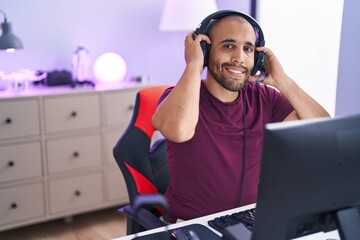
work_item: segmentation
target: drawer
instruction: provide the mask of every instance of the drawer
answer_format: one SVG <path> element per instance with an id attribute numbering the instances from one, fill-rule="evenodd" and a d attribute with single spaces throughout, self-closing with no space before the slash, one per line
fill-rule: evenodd
<path id="1" fill-rule="evenodd" d="M 48 170 L 49 174 L 54 173 L 67 171 L 90 167 L 99 166 L 101 165 L 101 141 L 99 135 L 92 135 L 90 136 L 81 137 L 66 139 L 48 140 L 46 144 L 48 164 Z"/>
<path id="2" fill-rule="evenodd" d="M 32 142 L 34 143 L 18 144 L 19 145 L 0 146 L 0 182 L 22 179 L 33 177 L 42 176 L 41 153 L 41 149 L 40 142 Z"/>
<path id="3" fill-rule="evenodd" d="M 126 127 L 130 121 L 132 116 L 136 96 L 138 89 L 134 90 L 131 90 L 118 92 L 108 93 L 104 95 L 105 117 L 105 121 L 106 125 L 121 125 Z"/>
<path id="4" fill-rule="evenodd" d="M 106 177 L 107 185 L 106 183 L 107 189 L 107 196 L 108 200 L 112 201 L 115 200 L 121 200 L 123 204 L 124 203 L 128 203 L 128 195 L 125 181 L 119 168 L 107 172 L 107 179 Z"/>
<path id="5" fill-rule="evenodd" d="M 45 128 L 47 133 L 51 133 L 55 132 L 82 129 L 100 126 L 100 114 L 99 95 L 84 95 L 82 96 L 78 96 L 50 98 L 46 98 L 44 102 Z"/>
<path id="6" fill-rule="evenodd" d="M 39 110 L 38 100 L 33 99 L 32 100 L 18 101 L 0 102 L 0 139 L 12 138 L 13 137 L 36 136 L 40 135 Z"/>
<path id="7" fill-rule="evenodd" d="M 50 181 L 49 185 L 50 199 L 50 212 L 54 213 L 67 210 L 84 207 L 95 204 L 98 204 L 102 202 L 102 178 L 100 173 L 95 173 L 97 174 L 87 175 L 59 180 Z"/>
<path id="8" fill-rule="evenodd" d="M 36 184 L 24 186 L 5 189 L 0 190 L 0 225 L 26 219 L 44 216 L 44 202 L 43 185 L 39 183 Z"/>

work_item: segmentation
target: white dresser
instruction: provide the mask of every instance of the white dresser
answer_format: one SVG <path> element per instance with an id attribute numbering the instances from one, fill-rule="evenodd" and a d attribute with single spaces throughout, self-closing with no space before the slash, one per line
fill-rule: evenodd
<path id="1" fill-rule="evenodd" d="M 124 204 L 128 202 L 126 186 L 120 171 L 112 155 L 112 150 L 116 142 L 126 128 L 131 118 L 136 92 L 146 85 L 124 83 L 123 84 L 98 86 L 94 89 L 88 88 L 52 87 L 40 87 L 17 93 L 10 91 L 0 91 L 0 231 L 62 217 L 66 217 L 81 213 Z"/>

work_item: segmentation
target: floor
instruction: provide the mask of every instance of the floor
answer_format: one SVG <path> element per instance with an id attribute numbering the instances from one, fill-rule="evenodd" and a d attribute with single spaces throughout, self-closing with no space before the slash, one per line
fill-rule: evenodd
<path id="1" fill-rule="evenodd" d="M 6 231 L 0 232 L 0 240 L 56 240 L 60 239 L 69 240 L 108 240 L 127 235 L 126 234 L 126 218 L 115 210 L 118 208 L 110 208 L 103 210 L 94 212 L 76 216 L 73 217 L 72 223 L 67 223 L 62 219 L 52 221 L 33 225 Z"/>

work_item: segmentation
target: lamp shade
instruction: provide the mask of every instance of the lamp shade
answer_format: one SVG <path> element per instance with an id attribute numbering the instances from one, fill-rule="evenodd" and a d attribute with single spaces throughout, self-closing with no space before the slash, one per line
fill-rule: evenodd
<path id="1" fill-rule="evenodd" d="M 217 6 L 215 0 L 166 0 L 163 10 L 159 27 L 160 30 L 165 31 L 186 31 L 195 30 L 204 18 L 213 13 L 217 11 Z"/>
<path id="2" fill-rule="evenodd" d="M 4 16 L 4 22 L 1 23 L 1 27 L 2 33 L 0 37 L 0 50 L 10 50 L 19 49 L 23 48 L 23 47 L 22 43 L 18 37 L 13 34 L 11 24 L 12 23 L 8 22 L 6 16 L 4 12 L 0 10 L 0 14 L 1 12 Z"/>

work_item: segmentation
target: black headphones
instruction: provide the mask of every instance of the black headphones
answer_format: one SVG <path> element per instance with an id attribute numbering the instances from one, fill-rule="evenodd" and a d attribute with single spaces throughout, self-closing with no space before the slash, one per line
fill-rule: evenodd
<path id="1" fill-rule="evenodd" d="M 229 10 L 220 10 L 208 16 L 202 21 L 200 25 L 195 31 L 193 38 L 200 34 L 207 35 L 207 29 L 211 21 L 214 20 L 220 19 L 227 16 L 237 15 L 243 18 L 250 23 L 253 27 L 256 35 L 256 39 L 255 46 L 257 47 L 261 47 L 265 45 L 265 41 L 263 33 L 261 28 L 255 19 L 248 15 L 240 12 Z M 262 69 L 265 58 L 265 53 L 257 51 L 255 51 L 254 62 L 254 66 L 251 75 L 255 75 L 258 71 Z M 210 52 L 211 45 L 206 43 L 205 41 L 202 41 L 201 44 L 204 56 L 204 67 L 207 66 Z"/>

